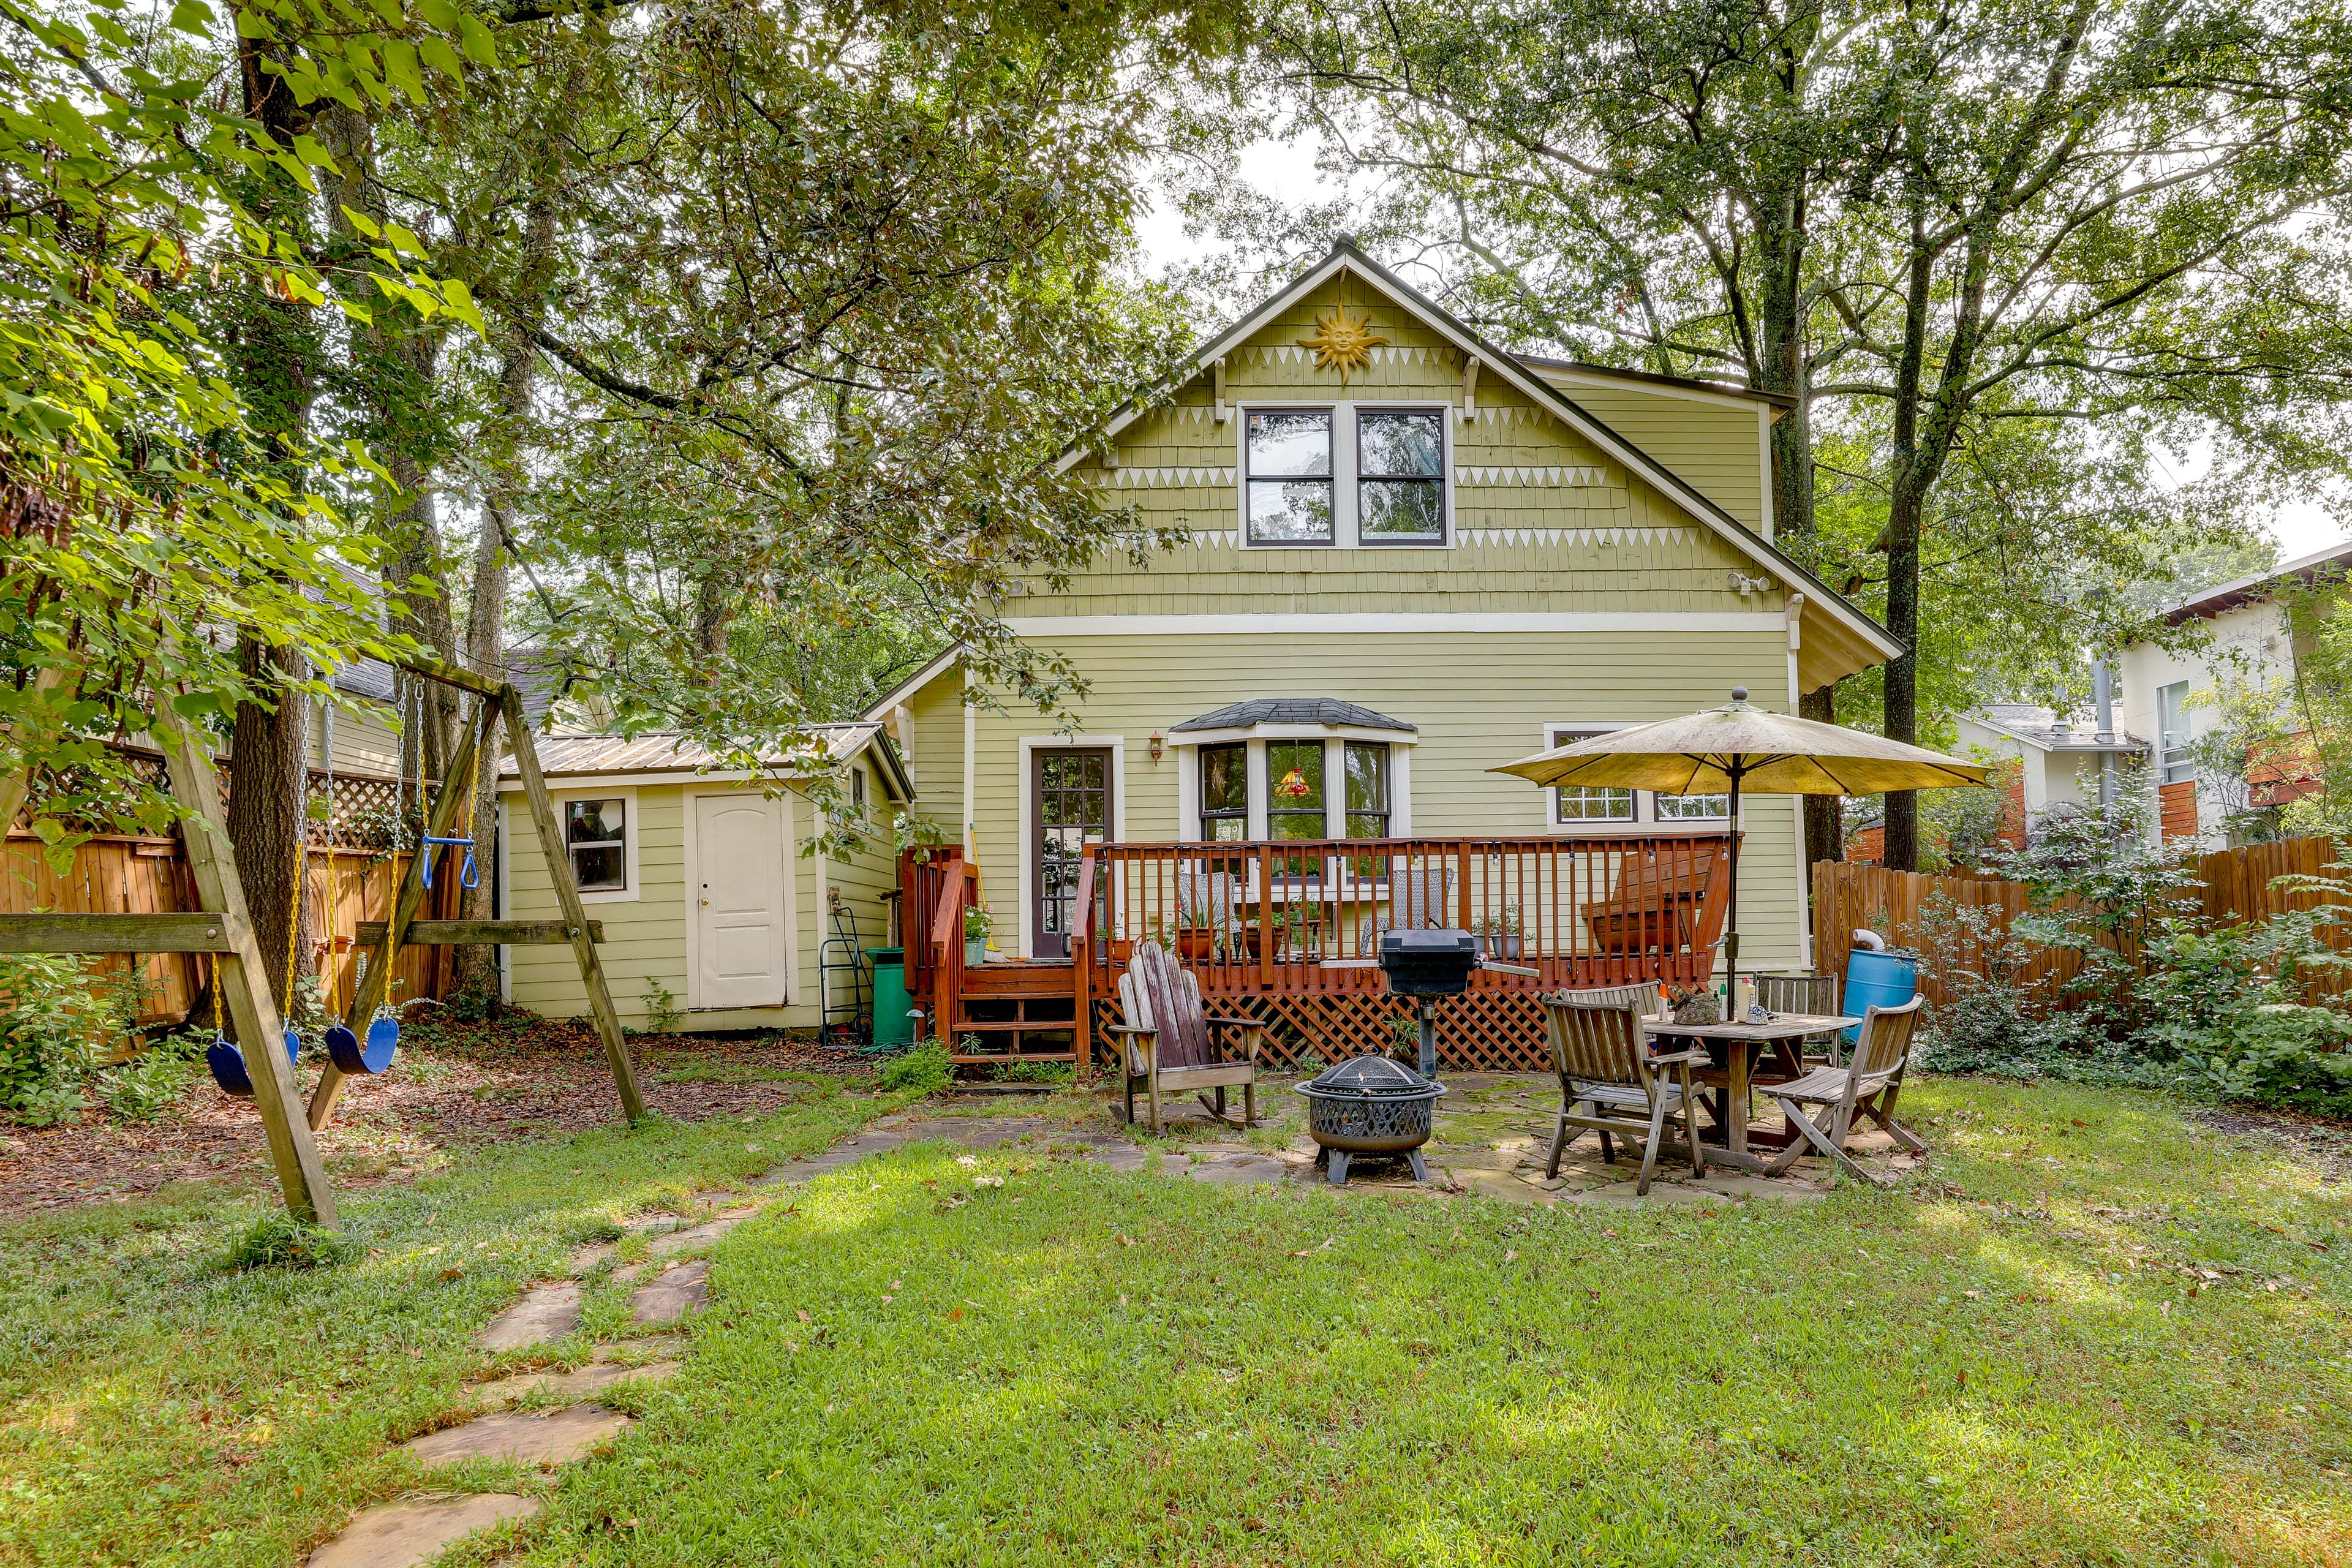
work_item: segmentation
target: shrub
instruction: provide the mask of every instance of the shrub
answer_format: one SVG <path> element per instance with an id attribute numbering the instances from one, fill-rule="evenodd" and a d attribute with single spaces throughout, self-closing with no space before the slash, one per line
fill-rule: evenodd
<path id="1" fill-rule="evenodd" d="M 199 1070 L 196 1065 L 208 1043 L 199 1033 L 189 1031 L 173 1035 L 152 1044 L 144 1053 L 99 1076 L 97 1088 L 110 1113 L 125 1121 L 150 1121 L 177 1102 Z"/>
<path id="2" fill-rule="evenodd" d="M 2275 1001 L 2234 1012 L 2207 1026 L 2178 1033 L 2186 1087 L 2203 1089 L 2221 1099 L 2339 1115 L 2352 1114 L 2352 1022 L 2335 1009 Z"/>
<path id="3" fill-rule="evenodd" d="M 90 961 L 70 955 L 0 955 L 0 1107 L 31 1125 L 43 1126 L 77 1118 L 89 1107 L 88 1088 L 103 1063 L 129 1047 L 144 978 L 137 970 L 111 973 L 98 970 Z"/>
<path id="4" fill-rule="evenodd" d="M 923 1094 L 940 1093 L 950 1086 L 955 1073 L 952 1059 L 947 1049 L 934 1040 L 898 1054 L 886 1062 L 878 1075 L 877 1087 L 885 1091 L 914 1090 Z"/>
<path id="5" fill-rule="evenodd" d="M 224 1258 L 224 1268 L 236 1270 L 274 1267 L 306 1268 L 328 1267 L 346 1261 L 359 1253 L 357 1244 L 334 1231 L 275 1210 L 263 1215 L 231 1243 Z"/>

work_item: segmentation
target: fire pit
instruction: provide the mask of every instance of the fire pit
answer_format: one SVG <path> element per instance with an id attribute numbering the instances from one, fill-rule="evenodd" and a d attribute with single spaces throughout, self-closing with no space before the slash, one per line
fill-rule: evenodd
<path id="1" fill-rule="evenodd" d="M 1344 1185 L 1351 1160 L 1358 1154 L 1404 1155 L 1416 1180 L 1426 1181 L 1429 1173 L 1420 1150 L 1432 1135 L 1433 1101 L 1445 1089 L 1395 1061 L 1367 1055 L 1334 1065 L 1309 1081 L 1297 1086 L 1297 1091 L 1309 1100 L 1309 1133 L 1328 1156 L 1329 1183 Z"/>

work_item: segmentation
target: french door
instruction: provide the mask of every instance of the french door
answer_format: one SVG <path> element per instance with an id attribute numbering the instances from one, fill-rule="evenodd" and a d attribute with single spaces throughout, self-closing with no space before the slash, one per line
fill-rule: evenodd
<path id="1" fill-rule="evenodd" d="M 1031 808 L 1035 860 L 1033 868 L 1034 957 L 1067 958 L 1076 921 L 1077 883 L 1085 843 L 1089 839 L 1107 840 L 1112 817 L 1112 755 L 1108 748 L 1041 748 L 1032 752 Z"/>

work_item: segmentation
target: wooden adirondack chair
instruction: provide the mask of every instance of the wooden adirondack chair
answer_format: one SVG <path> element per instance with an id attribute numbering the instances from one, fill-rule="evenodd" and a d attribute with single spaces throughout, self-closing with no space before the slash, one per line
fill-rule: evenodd
<path id="1" fill-rule="evenodd" d="M 1895 1111 L 1923 997 L 1891 1008 L 1869 1007 L 1846 1067 L 1818 1067 L 1793 1082 L 1769 1087 L 1765 1091 L 1778 1103 L 1794 1137 L 1766 1173 L 1781 1174 L 1810 1147 L 1828 1156 L 1848 1173 L 1866 1181 L 1877 1181 L 1848 1154 L 1844 1146 L 1859 1116 L 1866 1115 L 1885 1128 L 1900 1146 L 1915 1153 L 1926 1152 L 1923 1142 L 1895 1121 Z"/>
<path id="2" fill-rule="evenodd" d="M 1200 1099 L 1220 1121 L 1225 1120 L 1225 1089 L 1237 1086 L 1243 1089 L 1244 1125 L 1255 1124 L 1255 1083 L 1264 1026 L 1255 1019 L 1206 1016 L 1195 975 L 1161 945 L 1139 942 L 1118 984 L 1125 1022 L 1107 1027 L 1120 1046 L 1124 1110 L 1127 1121 L 1133 1121 L 1135 1091 L 1139 1084 L 1147 1089 L 1151 1130 L 1160 1131 L 1162 1091 L 1214 1090 Z M 1232 1055 L 1220 1050 L 1216 1035 L 1237 1037 Z"/>

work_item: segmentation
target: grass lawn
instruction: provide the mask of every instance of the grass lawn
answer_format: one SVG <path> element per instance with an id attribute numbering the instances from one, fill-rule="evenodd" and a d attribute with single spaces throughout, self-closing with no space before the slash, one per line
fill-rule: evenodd
<path id="1" fill-rule="evenodd" d="M 1016 1145 L 961 1163 L 950 1147 L 918 1144 L 822 1179 L 722 1241 L 682 1373 L 615 1400 L 643 1418 L 608 1455 L 546 1479 L 487 1465 L 455 1473 L 457 1486 L 548 1490 L 549 1512 L 520 1532 L 453 1559 L 542 1563 L 2352 1563 L 2352 1211 L 2307 1157 L 2193 1129 L 2162 1101 L 2113 1091 L 1924 1079 L 1908 1099 L 1938 1156 L 1927 1178 L 1896 1194 L 1846 1187 L 1819 1204 L 1627 1209 L 1203 1186 L 1150 1173 L 1119 1174 Z M 414 1474 L 385 1445 L 455 1417 L 464 1380 L 490 1367 L 466 1339 L 527 1279 L 560 1268 L 565 1234 L 824 1141 L 894 1102 L 838 1096 L 767 1120 L 517 1147 L 349 1208 L 373 1253 L 321 1273 L 223 1274 L 214 1261 L 238 1219 L 186 1198 L 66 1213 L 5 1235 L 0 1560 L 288 1564 L 357 1506 L 397 1495 Z M 575 1350 L 621 1332 L 614 1292 L 600 1292 Z"/>

